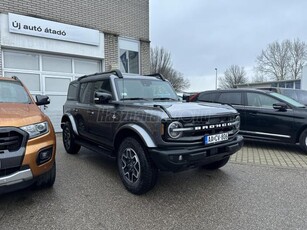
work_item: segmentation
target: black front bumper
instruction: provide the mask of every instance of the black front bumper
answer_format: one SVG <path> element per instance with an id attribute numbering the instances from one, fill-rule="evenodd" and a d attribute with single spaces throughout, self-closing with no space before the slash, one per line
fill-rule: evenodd
<path id="1" fill-rule="evenodd" d="M 200 145 L 192 147 L 182 147 L 154 148 L 148 149 L 151 157 L 158 168 L 163 171 L 171 171 L 175 172 L 197 167 L 221 160 L 233 154 L 242 148 L 243 144 L 243 136 L 237 135 L 234 140 L 210 146 Z"/>

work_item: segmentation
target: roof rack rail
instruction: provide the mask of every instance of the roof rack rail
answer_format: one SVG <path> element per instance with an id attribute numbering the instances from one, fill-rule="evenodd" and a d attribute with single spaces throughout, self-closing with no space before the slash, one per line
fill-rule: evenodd
<path id="1" fill-rule="evenodd" d="M 165 77 L 161 74 L 159 73 L 156 73 L 152 74 L 145 75 L 143 76 L 148 76 L 157 77 L 164 81 L 166 81 Z"/>
<path id="2" fill-rule="evenodd" d="M 93 74 L 87 75 L 82 76 L 77 79 L 80 80 L 84 78 L 97 75 L 104 74 L 112 74 L 118 76 L 119 78 L 123 78 L 123 76 L 120 70 L 117 69 L 109 71 L 105 72 L 101 72 Z"/>

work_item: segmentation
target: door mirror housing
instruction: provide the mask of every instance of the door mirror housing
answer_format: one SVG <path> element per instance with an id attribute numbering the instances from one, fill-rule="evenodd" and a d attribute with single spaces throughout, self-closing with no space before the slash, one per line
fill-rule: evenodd
<path id="1" fill-rule="evenodd" d="M 277 104 L 273 104 L 273 108 L 277 110 L 284 111 L 288 110 L 287 109 L 287 105 L 284 103 L 275 103 Z"/>
<path id="2" fill-rule="evenodd" d="M 110 93 L 104 92 L 95 92 L 94 98 L 95 104 L 105 104 L 110 103 L 108 102 L 112 99 L 112 95 Z"/>
<path id="3" fill-rule="evenodd" d="M 38 105 L 38 106 L 50 104 L 50 100 L 48 96 L 44 95 L 36 95 L 36 105 Z"/>

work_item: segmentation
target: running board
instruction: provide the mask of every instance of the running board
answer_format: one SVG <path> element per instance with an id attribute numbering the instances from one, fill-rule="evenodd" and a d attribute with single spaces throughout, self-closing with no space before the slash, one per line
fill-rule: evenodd
<path id="1" fill-rule="evenodd" d="M 75 143 L 90 150 L 100 153 L 107 157 L 114 159 L 116 158 L 116 157 L 112 155 L 113 150 L 110 148 L 105 147 L 88 141 L 80 140 L 75 140 Z"/>

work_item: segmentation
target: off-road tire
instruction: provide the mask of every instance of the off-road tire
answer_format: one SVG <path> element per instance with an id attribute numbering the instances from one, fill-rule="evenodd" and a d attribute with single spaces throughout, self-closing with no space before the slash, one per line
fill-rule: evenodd
<path id="1" fill-rule="evenodd" d="M 220 168 L 226 165 L 228 162 L 230 158 L 230 156 L 227 157 L 223 159 L 209 164 L 202 166 L 204 169 L 211 170 L 215 170 Z"/>
<path id="2" fill-rule="evenodd" d="M 117 164 L 120 177 L 123 183 L 127 190 L 134 194 L 139 195 L 143 194 L 147 192 L 153 188 L 157 182 L 158 170 L 152 161 L 141 141 L 136 138 L 132 137 L 126 137 L 121 143 L 118 149 L 117 158 Z"/>
<path id="3" fill-rule="evenodd" d="M 64 124 L 63 128 L 62 137 L 64 147 L 67 153 L 72 154 L 77 154 L 79 151 L 81 147 L 81 146 L 75 143 L 75 137 L 74 133 L 72 129 L 71 123 L 68 121 Z"/>

